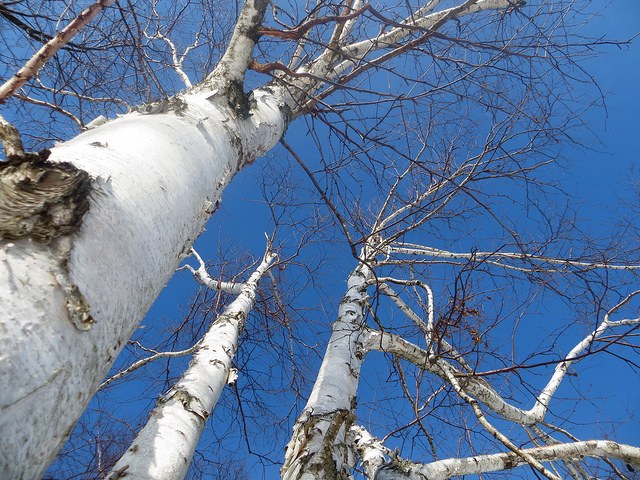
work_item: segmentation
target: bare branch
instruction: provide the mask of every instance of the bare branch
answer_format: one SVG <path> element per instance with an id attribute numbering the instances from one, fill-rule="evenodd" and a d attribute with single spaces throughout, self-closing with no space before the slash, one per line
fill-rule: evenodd
<path id="1" fill-rule="evenodd" d="M 361 426 L 352 426 L 349 433 L 350 444 L 358 453 L 367 472 L 368 478 L 387 480 L 413 478 L 423 480 L 444 480 L 454 477 L 508 470 L 526 464 L 521 455 L 515 452 L 481 455 L 463 458 L 453 458 L 422 464 L 403 459 L 386 447 Z M 539 462 L 546 462 L 574 460 L 581 460 L 585 457 L 617 459 L 640 470 L 640 448 L 635 447 L 607 440 L 580 441 L 518 450 Z"/>
<path id="2" fill-rule="evenodd" d="M 600 325 L 573 348 L 566 356 L 564 360 L 557 365 L 551 378 L 538 397 L 535 406 L 531 409 L 529 413 L 540 420 L 543 419 L 549 406 L 551 399 L 557 390 L 573 360 L 579 356 L 589 348 L 597 338 L 601 336 L 609 327 L 640 324 L 640 318 L 626 319 L 615 321 L 610 320 L 610 315 L 623 306 L 640 293 L 640 289 L 628 295 L 620 302 L 608 311 Z"/>
<path id="3" fill-rule="evenodd" d="M 524 450 L 518 448 L 508 437 L 498 430 L 495 426 L 490 423 L 482 411 L 477 400 L 468 395 L 462 387 L 451 368 L 446 364 L 444 371 L 449 381 L 454 388 L 457 394 L 471 406 L 479 422 L 491 436 L 497 439 L 501 442 L 510 450 L 516 454 L 550 480 L 562 480 L 545 467 L 536 459 Z"/>
<path id="4" fill-rule="evenodd" d="M 38 52 L 32 56 L 20 70 L 0 87 L 0 103 L 4 102 L 25 84 L 30 78 L 34 76 L 43 65 L 61 48 L 77 35 L 82 28 L 86 25 L 103 10 L 115 2 L 115 0 L 99 0 L 86 9 L 76 18 L 53 38 L 42 46 Z"/>
<path id="5" fill-rule="evenodd" d="M 234 382 L 236 372 L 231 371 L 231 364 L 238 348 L 238 342 L 249 314 L 254 305 L 259 281 L 278 257 L 270 250 L 271 244 L 268 239 L 268 247 L 261 262 L 243 286 L 241 293 L 229 304 L 211 326 L 197 347 L 192 361 L 177 383 L 159 400 L 147 423 L 140 431 L 130 447 L 112 469 L 113 478 L 118 478 L 118 472 L 126 468 L 127 474 L 133 477 L 166 478 L 184 478 L 204 427 L 224 387 Z M 157 436 L 158 430 L 163 430 L 163 435 Z"/>
<path id="6" fill-rule="evenodd" d="M 387 253 L 391 254 L 395 253 L 400 254 L 416 256 L 426 256 L 436 260 L 441 258 L 485 261 L 491 264 L 505 268 L 520 271 L 530 271 L 531 269 L 504 263 L 499 260 L 507 260 L 546 264 L 587 269 L 632 270 L 640 269 L 640 265 L 629 264 L 629 265 L 604 262 L 592 262 L 541 256 L 525 253 L 497 252 L 489 252 L 481 251 L 469 253 L 464 253 L 452 252 L 436 248 L 412 244 L 395 244 L 387 248 Z M 544 271 L 549 271 L 548 266 Z"/>
<path id="7" fill-rule="evenodd" d="M 391 333 L 368 330 L 366 338 L 365 351 L 377 350 L 395 355 L 449 382 L 449 373 L 453 372 L 457 379 L 459 385 L 495 413 L 507 420 L 523 425 L 528 425 L 536 423 L 531 414 L 510 404 L 483 379 L 457 370 L 440 356 L 430 354 L 425 350 L 397 335 Z"/>
<path id="8" fill-rule="evenodd" d="M 164 358 L 175 358 L 189 355 L 196 351 L 201 342 L 201 340 L 189 348 L 179 351 L 156 352 L 156 353 L 148 357 L 138 360 L 125 369 L 118 372 L 107 379 L 98 387 L 99 390 L 104 388 L 113 382 L 118 380 L 130 373 L 156 360 Z"/>
<path id="9" fill-rule="evenodd" d="M 191 248 L 192 255 L 196 257 L 199 267 L 196 269 L 187 264 L 180 268 L 183 269 L 188 269 L 193 275 L 197 282 L 210 289 L 217 291 L 222 291 L 226 293 L 237 294 L 241 293 L 245 283 L 229 282 L 213 279 L 207 272 L 205 263 L 195 249 Z"/>

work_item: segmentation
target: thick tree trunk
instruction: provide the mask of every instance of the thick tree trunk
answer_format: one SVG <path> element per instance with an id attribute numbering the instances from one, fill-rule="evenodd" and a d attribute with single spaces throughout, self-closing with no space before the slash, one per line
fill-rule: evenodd
<path id="1" fill-rule="evenodd" d="M 84 133 L 52 150 L 50 161 L 72 164 L 56 169 L 40 159 L 26 159 L 18 166 L 7 167 L 0 171 L 0 194 L 16 202 L 0 206 L 0 284 L 7 286 L 0 296 L 0 466 L 0 478 L 23 479 L 38 478 L 63 444 L 104 375 L 213 212 L 225 186 L 240 168 L 273 147 L 287 127 L 287 107 L 272 87 L 245 98 L 241 90 L 234 95 L 215 91 L 192 93 L 149 108 L 149 114 L 134 113 Z M 75 183 L 89 187 L 72 189 L 51 200 L 51 184 L 65 183 L 59 179 L 80 178 Z M 86 172 L 91 181 L 84 181 L 82 172 Z"/>

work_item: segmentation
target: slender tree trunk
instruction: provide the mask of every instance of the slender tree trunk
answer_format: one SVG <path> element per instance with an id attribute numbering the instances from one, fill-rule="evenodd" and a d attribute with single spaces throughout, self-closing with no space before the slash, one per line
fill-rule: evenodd
<path id="1" fill-rule="evenodd" d="M 0 284 L 9 289 L 0 296 L 0 381 L 0 478 L 23 479 L 39 477 L 63 444 L 104 375 L 213 212 L 225 186 L 239 169 L 273 147 L 287 127 L 287 111 L 277 89 L 271 88 L 243 98 L 244 92 L 198 91 L 149 108 L 150 114 L 134 113 L 87 132 L 52 149 L 50 161 L 65 162 L 57 167 L 34 159 L 0 170 L 2 196 L 16 202 L 0 206 L 3 242 L 0 246 Z M 70 183 L 74 186 L 61 193 L 60 189 Z"/>
<path id="2" fill-rule="evenodd" d="M 204 427 L 227 381 L 232 361 L 238 347 L 238 341 L 247 318 L 254 304 L 258 282 L 276 257 L 268 251 L 264 259 L 242 288 L 241 292 L 216 320 L 204 337 L 189 367 L 178 382 L 159 400 L 147 423 L 138 434 L 127 451 L 114 466 L 109 478 L 114 480 L 122 476 L 138 479 L 161 480 L 180 480 L 185 477 Z"/>
<path id="3" fill-rule="evenodd" d="M 285 461 L 281 470 L 282 478 L 286 480 L 305 480 L 320 479 L 333 480 L 350 478 L 349 473 L 353 463 L 350 453 L 346 448 L 346 434 L 354 420 L 353 413 L 362 360 L 364 341 L 364 308 L 366 300 L 366 286 L 372 271 L 362 262 L 350 275 L 347 283 L 348 287 L 339 307 L 338 316 L 332 327 L 332 334 L 315 383 L 306 406 L 293 427 L 293 434 L 286 450 Z"/>

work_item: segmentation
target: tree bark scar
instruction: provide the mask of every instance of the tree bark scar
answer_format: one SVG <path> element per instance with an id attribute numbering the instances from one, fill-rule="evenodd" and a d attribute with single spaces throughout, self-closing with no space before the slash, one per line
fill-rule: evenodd
<path id="1" fill-rule="evenodd" d="M 67 263 L 72 245 L 70 236 L 80 228 L 83 218 L 90 206 L 89 197 L 91 186 L 91 180 L 89 174 L 68 163 L 55 163 L 46 161 L 50 153 L 47 149 L 38 153 L 30 153 L 10 156 L 8 162 L 0 163 L 0 240 L 8 241 L 25 239 L 48 246 L 58 263 L 58 268 L 51 272 L 57 283 L 64 293 L 70 321 L 81 331 L 90 330 L 94 322 L 90 314 L 89 306 L 79 288 L 70 279 Z"/>
<path id="2" fill-rule="evenodd" d="M 242 82 L 231 80 L 227 88 L 227 92 L 228 104 L 239 117 L 244 120 L 248 119 L 251 114 L 251 109 L 255 107 L 255 100 L 249 92 L 249 94 L 244 91 Z"/>
<path id="3" fill-rule="evenodd" d="M 59 236 L 72 234 L 80 227 L 84 214 L 89 210 L 89 195 L 91 183 L 88 173 L 83 171 L 68 163 L 50 163 L 46 161 L 49 151 L 43 151 L 39 154 L 30 153 L 20 157 L 12 156 L 7 163 L 0 163 L 0 239 L 17 239 L 26 237 L 40 243 L 48 243 Z"/>

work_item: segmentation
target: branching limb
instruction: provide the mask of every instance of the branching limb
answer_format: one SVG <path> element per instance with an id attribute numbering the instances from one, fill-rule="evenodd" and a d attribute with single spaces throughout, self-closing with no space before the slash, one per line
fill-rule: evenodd
<path id="1" fill-rule="evenodd" d="M 375 475 L 380 471 L 382 467 L 390 463 L 389 457 L 393 458 L 395 452 L 384 446 L 382 442 L 370 434 L 365 428 L 358 425 L 353 425 L 349 430 L 347 437 L 347 442 L 355 452 L 357 452 L 368 478 L 370 479 L 379 478 Z"/>
<path id="2" fill-rule="evenodd" d="M 363 2 L 353 0 L 346 3 L 344 10 L 337 21 L 330 40 L 322 54 L 313 61 L 297 68 L 296 75 L 289 85 L 299 92 L 295 95 L 300 103 L 293 111 L 294 117 L 365 71 L 390 60 L 427 42 L 436 30 L 449 21 L 471 14 L 486 10 L 495 10 L 511 8 L 516 2 L 512 0 L 467 0 L 454 7 L 440 11 L 433 11 L 440 2 L 428 2 L 426 6 L 418 10 L 401 22 L 396 22 L 381 15 L 368 4 L 363 6 Z M 384 24 L 393 28 L 377 36 L 350 43 L 346 43 L 355 22 L 367 12 L 381 20 Z M 314 26 L 319 19 L 313 19 L 297 30 L 279 34 L 288 38 L 298 38 L 300 48 L 309 29 L 305 30 L 306 25 Z M 325 91 L 317 94 L 317 89 L 328 83 L 337 83 Z M 385 51 L 374 58 L 368 58 L 377 51 Z M 297 60 L 288 64 L 293 68 L 297 64 Z M 271 30 L 264 33 L 277 34 Z M 296 51 L 295 59 L 301 55 Z M 416 32 L 423 33 L 416 38 Z"/>
<path id="3" fill-rule="evenodd" d="M 177 351 L 157 352 L 148 357 L 138 360 L 125 369 L 115 374 L 107 379 L 99 386 L 99 390 L 104 388 L 113 382 L 154 361 L 159 359 L 180 357 L 192 354 L 200 345 L 201 341 L 199 341 L 188 349 Z"/>
<path id="4" fill-rule="evenodd" d="M 378 277 L 375 281 L 380 282 L 378 285 L 379 290 L 390 298 L 418 327 L 425 332 L 427 343 L 432 346 L 434 327 L 434 302 L 432 289 L 425 283 L 418 280 L 414 280 L 404 281 L 387 277 Z M 427 295 L 428 308 L 426 325 L 422 320 L 400 297 L 394 290 L 390 288 L 387 282 L 399 284 L 407 286 L 416 286 L 424 289 Z"/>
<path id="5" fill-rule="evenodd" d="M 388 296 L 401 311 L 419 328 L 425 332 L 428 345 L 430 350 L 451 357 L 465 369 L 471 373 L 472 369 L 467 363 L 461 354 L 456 351 L 445 339 L 438 339 L 438 348 L 434 348 L 433 325 L 434 318 L 433 315 L 433 300 L 429 301 L 429 308 L 428 321 L 426 325 L 422 319 L 388 284 L 383 282 L 397 282 L 398 280 L 387 277 L 381 277 L 377 280 L 384 283 L 378 285 L 380 292 Z M 407 285 L 426 285 L 418 280 L 403 282 Z M 431 289 L 427 286 L 428 295 L 432 298 L 432 294 Z"/>
<path id="6" fill-rule="evenodd" d="M 446 376 L 458 395 L 471 406 L 479 422 L 492 436 L 500 441 L 510 450 L 516 454 L 550 480 L 561 480 L 559 477 L 545 467 L 536 459 L 524 450 L 519 448 L 505 435 L 490 423 L 482 411 L 476 399 L 467 394 L 461 386 L 453 372 L 447 365 L 444 369 Z"/>
<path id="7" fill-rule="evenodd" d="M 56 104 L 43 100 L 37 99 L 27 95 L 23 95 L 19 93 L 15 93 L 13 96 L 18 99 L 24 102 L 48 108 L 65 116 L 71 120 L 80 128 L 86 127 L 83 123 L 79 118 L 69 111 Z"/>
<path id="8" fill-rule="evenodd" d="M 544 445 L 548 446 L 561 444 L 564 443 L 556 439 L 548 433 L 543 430 L 537 425 L 532 425 L 524 429 L 534 444 L 538 446 Z M 579 462 L 571 460 L 563 460 L 566 469 L 574 480 L 584 480 L 589 478 L 589 476 Z M 604 459 L 605 462 L 609 464 L 613 471 L 619 474 L 620 473 L 611 461 Z M 581 441 L 579 439 L 569 434 L 569 438 L 575 442 Z M 624 475 L 619 475 L 621 479 L 625 479 Z"/>
<path id="9" fill-rule="evenodd" d="M 39 88 L 56 95 L 61 95 L 73 97 L 79 101 L 85 101 L 95 103 L 112 103 L 129 111 L 132 107 L 126 102 L 120 98 L 108 97 L 94 97 L 79 93 L 75 91 L 67 90 L 60 88 L 53 88 L 45 84 L 39 77 L 35 77 L 34 81 L 38 84 Z M 20 95 L 16 94 L 16 98 L 23 99 Z"/>
<path id="10" fill-rule="evenodd" d="M 149 39 L 156 39 L 165 42 L 169 48 L 171 53 L 172 62 L 171 66 L 183 82 L 187 88 L 192 88 L 192 83 L 183 69 L 183 63 L 190 50 L 197 47 L 199 44 L 199 33 L 196 33 L 193 44 L 186 48 L 182 55 L 178 55 L 177 49 L 173 41 L 166 35 L 161 32 L 158 26 L 156 33 L 152 35 L 148 35 L 145 30 L 144 35 Z M 152 3 L 152 11 L 155 17 L 160 18 L 156 8 L 156 3 Z"/>
<path id="11" fill-rule="evenodd" d="M 486 10 L 495 10 L 507 8 L 514 3 L 509 0 L 466 0 L 459 5 L 444 10 L 431 13 L 434 7 L 431 3 L 420 9 L 396 27 L 381 35 L 346 45 L 340 45 L 340 55 L 336 55 L 335 50 L 328 48 L 318 59 L 308 71 L 313 74 L 332 80 L 340 79 L 339 83 L 345 83 L 373 67 L 384 63 L 406 52 L 416 48 L 428 41 L 432 34 L 448 21 Z M 368 58 L 373 52 L 391 49 L 375 58 Z M 426 32 L 417 38 L 410 40 L 411 36 L 415 34 L 417 29 Z M 327 91 L 322 97 L 331 92 Z"/>
<path id="12" fill-rule="evenodd" d="M 212 82 L 216 79 L 220 79 L 227 84 L 234 83 L 238 85 L 242 85 L 245 73 L 252 61 L 252 52 L 258 37 L 258 30 L 263 20 L 268 2 L 268 0 L 247 0 L 243 4 L 239 17 L 237 21 L 229 44 L 223 56 L 214 70 L 206 79 L 205 84 Z"/>
<path id="13" fill-rule="evenodd" d="M 43 45 L 38 52 L 30 58 L 20 70 L 0 87 L 0 103 L 4 102 L 25 84 L 30 78 L 34 76 L 43 65 L 62 47 L 78 34 L 80 30 L 94 18 L 103 10 L 115 2 L 115 0 L 99 0 L 86 9 L 53 38 Z"/>
<path id="14" fill-rule="evenodd" d="M 334 23 L 337 25 L 343 25 L 361 15 L 364 11 L 368 10 L 369 4 L 363 7 L 359 7 L 352 4 L 359 3 L 363 3 L 359 0 L 355 2 L 352 0 L 349 3 L 353 5 L 345 7 L 345 10 L 353 10 L 342 15 L 333 15 L 321 17 L 313 17 L 301 24 L 293 28 L 286 30 L 280 30 L 266 27 L 258 29 L 258 34 L 281 39 L 298 40 L 302 39 L 314 27 L 330 23 Z M 336 35 L 334 29 L 334 37 Z"/>
<path id="15" fill-rule="evenodd" d="M 424 256 L 436 259 L 449 259 L 472 260 L 484 261 L 503 268 L 521 271 L 530 271 L 530 268 L 525 268 L 506 263 L 503 261 L 517 261 L 561 266 L 562 267 L 574 267 L 588 269 L 631 270 L 635 270 L 640 269 L 640 265 L 631 265 L 617 264 L 606 262 L 592 262 L 550 257 L 540 256 L 525 253 L 503 252 L 498 251 L 494 252 L 481 251 L 469 253 L 464 253 L 452 252 L 441 249 L 425 246 L 405 243 L 390 246 L 387 250 L 387 254 L 400 254 L 416 256 Z M 545 267 L 545 271 L 549 271 L 549 267 Z"/>
<path id="16" fill-rule="evenodd" d="M 377 350 L 395 355 L 449 382 L 449 373 L 453 373 L 456 377 L 459 385 L 495 413 L 505 419 L 523 425 L 529 425 L 535 423 L 531 414 L 510 404 L 483 379 L 457 370 L 440 356 L 431 355 L 425 350 L 397 335 L 386 332 L 381 332 L 369 329 L 366 336 L 365 351 Z"/>
<path id="17" fill-rule="evenodd" d="M 177 48 L 171 39 L 159 32 L 155 34 L 147 37 L 162 40 L 167 44 L 171 52 L 172 64 L 171 66 L 183 82 L 187 88 L 192 88 L 192 83 L 182 67 L 184 60 L 190 50 L 198 45 L 198 38 L 195 39 L 194 44 L 187 48 L 182 55 L 178 55 Z"/>
<path id="18" fill-rule="evenodd" d="M 640 467 L 640 449 L 635 447 L 607 440 L 592 440 L 581 442 L 560 444 L 521 450 L 536 460 L 543 462 L 562 460 L 581 460 L 585 457 L 605 457 L 617 459 L 635 467 L 636 469 Z M 440 479 L 449 478 L 453 476 L 505 470 L 524 464 L 521 458 L 513 453 L 501 453 L 492 455 L 483 455 L 461 459 L 455 458 L 440 461 L 421 467 L 429 479 Z M 451 472 L 444 475 L 437 472 Z"/>
<path id="19" fill-rule="evenodd" d="M 528 412 L 540 420 L 544 418 L 550 402 L 563 379 L 569 367 L 574 359 L 590 348 L 594 341 L 604 333 L 608 328 L 619 326 L 628 326 L 640 324 L 640 318 L 628 319 L 624 319 L 616 321 L 611 320 L 610 316 L 640 293 L 640 289 L 628 295 L 620 302 L 608 311 L 600 325 L 573 348 L 567 355 L 564 360 L 557 365 L 553 374 L 550 380 L 538 397 L 535 406 Z"/>
<path id="20" fill-rule="evenodd" d="M 195 269 L 189 265 L 185 265 L 180 269 L 186 269 L 191 272 L 198 283 L 212 290 L 233 294 L 239 294 L 244 286 L 244 283 L 228 282 L 213 279 L 208 273 L 206 269 L 206 266 L 203 260 L 196 250 L 192 248 L 191 253 L 197 260 L 199 265 L 197 269 Z"/>
<path id="21" fill-rule="evenodd" d="M 348 59 L 362 59 L 365 55 L 378 50 L 396 46 L 418 30 L 426 34 L 420 39 L 425 42 L 430 34 L 450 20 L 487 10 L 494 10 L 508 8 L 512 2 L 508 0 L 467 0 L 459 5 L 437 12 L 433 12 L 434 6 L 430 3 L 417 11 L 394 28 L 379 36 L 344 46 L 341 50 L 342 55 Z M 337 73 L 346 68 L 337 67 Z"/>
<path id="22" fill-rule="evenodd" d="M 216 404 L 222 391 L 227 384 L 234 382 L 236 373 L 231 368 L 233 359 L 238 348 L 238 342 L 249 314 L 254 305 L 259 281 L 278 257 L 271 252 L 269 240 L 267 250 L 260 264 L 244 284 L 241 292 L 216 320 L 202 339 L 189 366 L 180 379 L 165 395 L 160 398 L 147 423 L 138 434 L 131 446 L 114 466 L 109 478 L 116 479 L 123 468 L 131 478 L 162 478 L 168 480 L 178 480 L 184 478 L 207 420 Z"/>
<path id="23" fill-rule="evenodd" d="M 526 464 L 519 454 L 510 452 L 461 458 L 452 458 L 424 464 L 413 462 L 399 458 L 388 448 L 361 426 L 352 426 L 348 437 L 351 447 L 358 452 L 366 471 L 368 478 L 379 480 L 406 479 L 427 480 L 444 480 L 454 477 L 508 470 Z M 605 440 L 592 440 L 579 442 L 567 443 L 519 450 L 539 462 L 543 462 L 581 460 L 585 457 L 621 460 L 635 469 L 640 468 L 640 448 Z"/>
<path id="24" fill-rule="evenodd" d="M 399 336 L 386 332 L 369 330 L 366 337 L 365 351 L 378 350 L 396 355 L 438 376 L 452 384 L 463 398 L 475 405 L 478 400 L 495 413 L 503 418 L 522 425 L 533 425 L 543 421 L 550 402 L 571 363 L 582 355 L 592 344 L 601 335 L 610 327 L 640 325 L 640 318 L 612 321 L 610 316 L 637 295 L 640 291 L 634 291 L 609 311 L 601 325 L 578 344 L 557 366 L 549 382 L 539 395 L 533 408 L 526 411 L 509 404 L 483 379 L 472 374 L 460 372 L 442 357 L 433 354 L 433 350 L 425 350 Z M 381 292 L 387 294 L 406 315 L 419 325 L 423 325 L 422 320 L 384 283 L 380 288 Z M 474 407 L 477 415 L 479 409 Z"/>

